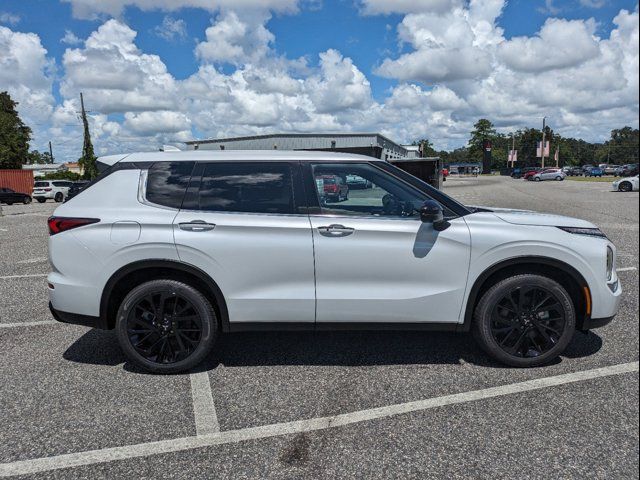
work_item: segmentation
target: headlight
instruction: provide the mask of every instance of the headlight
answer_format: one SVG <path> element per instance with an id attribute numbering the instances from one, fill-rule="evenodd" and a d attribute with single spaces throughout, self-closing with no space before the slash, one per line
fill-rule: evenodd
<path id="1" fill-rule="evenodd" d="M 607 275 L 607 281 L 611 281 L 613 277 L 613 273 L 615 266 L 615 259 L 613 250 L 609 245 L 607 248 L 607 271 L 606 269 Z"/>
<path id="2" fill-rule="evenodd" d="M 588 236 L 602 238 L 607 238 L 605 234 L 598 228 L 591 228 L 569 227 L 556 227 L 566 232 L 573 234 L 583 235 Z"/>

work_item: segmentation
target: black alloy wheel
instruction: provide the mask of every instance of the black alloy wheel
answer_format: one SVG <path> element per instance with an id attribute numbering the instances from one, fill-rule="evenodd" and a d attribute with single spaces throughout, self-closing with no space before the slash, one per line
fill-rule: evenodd
<path id="1" fill-rule="evenodd" d="M 202 320 L 189 300 L 175 293 L 162 292 L 155 294 L 150 294 L 140 299 L 129 313 L 127 333 L 129 340 L 138 353 L 146 359 L 155 363 L 164 364 L 174 363 L 185 359 L 193 352 L 200 342 L 202 335 Z"/>
<path id="2" fill-rule="evenodd" d="M 630 182 L 625 181 L 625 182 L 620 183 L 619 187 L 619 191 L 624 192 L 628 192 L 632 191 L 632 187 L 633 188 Z"/>
<path id="3" fill-rule="evenodd" d="M 59 192 L 55 194 L 54 201 L 58 203 L 61 203 L 64 199 L 64 195 L 60 192 Z"/>
<path id="4" fill-rule="evenodd" d="M 576 318 L 575 307 L 570 296 L 562 285 L 552 279 L 534 274 L 515 275 L 494 285 L 485 292 L 476 307 L 474 315 L 474 334 L 481 347 L 494 358 L 510 366 L 529 367 L 542 365 L 554 359 L 564 351 L 574 334 Z"/>
<path id="5" fill-rule="evenodd" d="M 27 196 L 26 195 L 23 199 L 23 204 L 30 204 L 32 201 L 31 197 Z"/>
<path id="6" fill-rule="evenodd" d="M 130 360 L 148 371 L 160 373 L 178 373 L 189 369 L 201 362 L 211 349 L 215 340 L 217 331 L 217 319 L 211 304 L 199 291 L 187 284 L 171 280 L 156 280 L 141 285 L 133 289 L 124 300 L 118 313 L 116 328 L 120 344 Z"/>
<path id="7" fill-rule="evenodd" d="M 491 324 L 491 332 L 496 342 L 507 354 L 522 358 L 528 358 L 537 357 L 551 350 L 559 341 L 566 324 L 566 316 L 564 308 L 551 291 L 541 287 L 525 287 L 516 287 L 504 295 L 494 307 Z"/>

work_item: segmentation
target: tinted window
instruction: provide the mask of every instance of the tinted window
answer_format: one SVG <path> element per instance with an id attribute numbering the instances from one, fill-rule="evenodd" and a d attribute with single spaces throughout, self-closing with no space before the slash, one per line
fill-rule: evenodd
<path id="1" fill-rule="evenodd" d="M 71 182 L 63 181 L 56 181 L 52 182 L 54 186 L 59 187 L 69 187 L 71 184 Z"/>
<path id="2" fill-rule="evenodd" d="M 35 182 L 34 185 L 35 188 L 40 188 L 49 187 L 49 182 L 43 182 L 39 181 L 41 182 Z"/>
<path id="3" fill-rule="evenodd" d="M 194 166 L 194 162 L 156 162 L 149 168 L 146 192 L 146 196 L 147 200 L 153 203 L 173 208 L 181 208 L 183 199 L 190 180 L 192 171 Z"/>
<path id="4" fill-rule="evenodd" d="M 257 163 L 215 163 L 205 164 L 199 192 L 197 208 L 202 210 L 256 213 L 270 213 L 287 214 L 294 213 L 294 205 L 291 168 L 288 164 L 280 163 Z"/>

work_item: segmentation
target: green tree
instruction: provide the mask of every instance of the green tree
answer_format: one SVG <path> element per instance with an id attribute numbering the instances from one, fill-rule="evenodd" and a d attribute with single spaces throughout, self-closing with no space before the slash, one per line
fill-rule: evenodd
<path id="1" fill-rule="evenodd" d="M 471 133 L 471 137 L 468 146 L 469 146 L 468 153 L 469 161 L 480 162 L 483 160 L 483 144 L 484 140 L 489 140 L 493 143 L 497 135 L 494 125 L 487 119 L 480 119 L 474 125 L 474 129 Z"/>
<path id="2" fill-rule="evenodd" d="M 49 152 L 44 152 L 42 153 L 37 150 L 32 150 L 34 151 L 29 152 L 25 163 L 30 164 L 52 164 L 53 160 Z"/>
<path id="3" fill-rule="evenodd" d="M 438 152 L 433 148 L 432 142 L 428 139 L 425 138 L 420 140 L 414 140 L 411 145 L 416 146 L 421 146 L 423 151 L 423 155 L 427 157 L 433 157 L 438 156 Z"/>
<path id="4" fill-rule="evenodd" d="M 31 138 L 31 129 L 22 122 L 16 110 L 18 103 L 13 101 L 8 93 L 6 92 L 0 92 L 0 169 L 9 169 L 20 168 L 26 162 L 29 148 L 29 142 Z"/>
<path id="5" fill-rule="evenodd" d="M 99 173 L 96 163 L 97 158 L 95 155 L 90 135 L 89 126 L 86 113 L 84 106 L 82 94 L 81 95 L 82 118 L 84 129 L 84 137 L 82 158 L 81 156 L 78 161 L 83 172 L 82 179 L 91 180 L 97 177 Z"/>

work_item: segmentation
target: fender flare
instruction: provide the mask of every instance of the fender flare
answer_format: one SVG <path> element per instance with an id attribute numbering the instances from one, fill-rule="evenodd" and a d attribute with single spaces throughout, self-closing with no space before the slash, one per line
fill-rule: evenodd
<path id="1" fill-rule="evenodd" d="M 581 288 L 586 287 L 588 291 L 590 301 L 591 294 L 588 284 L 580 272 L 570 265 L 562 261 L 550 257 L 538 256 L 521 256 L 507 259 L 496 263 L 488 268 L 477 277 L 470 291 L 465 308 L 464 317 L 464 321 L 459 327 L 459 331 L 467 332 L 470 331 L 473 318 L 473 310 L 478 299 L 478 295 L 487 279 L 501 270 L 511 267 L 524 264 L 534 264 L 550 266 L 555 268 L 570 276 Z M 581 324 L 590 317 L 588 314 L 584 320 L 578 320 L 577 324 Z"/>
<path id="2" fill-rule="evenodd" d="M 222 331 L 229 332 L 229 317 L 226 302 L 223 294 L 217 283 L 205 272 L 199 268 L 193 265 L 178 261 L 166 259 L 151 259 L 133 262 L 122 267 L 113 274 L 106 283 L 101 296 L 100 307 L 100 317 L 104 325 L 108 325 L 107 313 L 111 296 L 118 282 L 128 275 L 137 271 L 150 268 L 164 268 L 185 273 L 193 276 L 199 279 L 207 288 L 209 292 L 203 292 L 211 295 L 215 300 L 220 318 Z"/>

